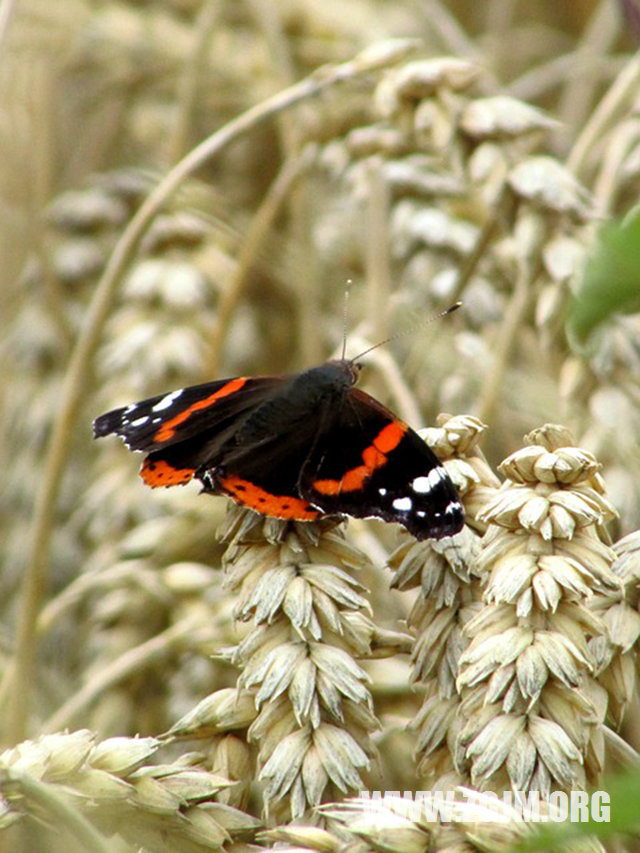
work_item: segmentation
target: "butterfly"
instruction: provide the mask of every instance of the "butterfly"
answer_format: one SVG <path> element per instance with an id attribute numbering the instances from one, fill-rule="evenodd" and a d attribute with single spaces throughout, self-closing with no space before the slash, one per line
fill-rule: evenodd
<path id="1" fill-rule="evenodd" d="M 310 522 L 325 514 L 344 514 L 359 518 L 377 518 L 402 524 L 416 539 L 439 538 L 456 534 L 464 524 L 464 511 L 455 487 L 438 458 L 417 433 L 380 402 L 355 386 L 362 366 L 342 357 L 290 376 L 234 377 L 178 389 L 103 414 L 94 421 L 94 436 L 120 435 L 130 449 L 147 453 L 139 475 L 151 487 L 182 485 L 196 477 L 208 493 L 229 496 L 239 504 L 269 517 Z"/>

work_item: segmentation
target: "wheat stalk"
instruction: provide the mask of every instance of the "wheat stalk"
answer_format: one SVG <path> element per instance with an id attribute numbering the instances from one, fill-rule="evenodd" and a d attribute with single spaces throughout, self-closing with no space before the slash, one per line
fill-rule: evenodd
<path id="1" fill-rule="evenodd" d="M 481 593 L 478 579 L 472 575 L 479 546 L 478 529 L 482 528 L 477 519 L 478 510 L 495 491 L 498 483 L 477 446 L 484 430 L 483 423 L 470 416 L 439 418 L 439 427 L 423 430 L 423 436 L 443 460 L 449 474 L 458 487 L 465 506 L 467 525 L 458 536 L 439 541 L 418 543 L 407 540 L 390 555 L 389 564 L 395 571 L 391 586 L 401 589 L 420 588 L 408 620 L 416 635 L 412 656 L 412 680 L 425 690 L 422 706 L 410 728 L 417 733 L 418 772 L 439 790 L 468 780 L 455 774 L 450 747 L 461 700 L 456 684 L 459 657 L 468 643 L 463 627 L 478 609 Z"/>
<path id="2" fill-rule="evenodd" d="M 473 785 L 482 789 L 549 791 L 583 786 L 598 780 L 604 761 L 603 727 L 607 696 L 596 682 L 597 664 L 588 641 L 606 635 L 605 625 L 589 606 L 595 592 L 613 602 L 621 597 L 621 585 L 611 570 L 614 555 L 598 535 L 599 526 L 616 514 L 604 496 L 596 459 L 588 452 L 574 446 L 569 433 L 561 427 L 547 426 L 528 435 L 525 448 L 509 456 L 500 467 L 509 479 L 480 515 L 488 525 L 477 567 L 484 582 L 484 607 L 465 627 L 472 641 L 461 657 L 457 683 L 462 695 L 465 721 L 457 737 L 460 764 L 468 770 Z"/>
<path id="3" fill-rule="evenodd" d="M 265 808 L 281 816 L 299 817 L 326 798 L 328 791 L 352 791 L 362 789 L 361 770 L 369 766 L 374 750 L 369 734 L 377 727 L 365 673 L 355 659 L 369 654 L 376 635 L 363 589 L 350 573 L 364 565 L 366 558 L 347 542 L 334 521 L 330 519 L 315 524 L 295 523 L 291 525 L 260 517 L 252 512 L 232 507 L 222 535 L 229 544 L 224 560 L 228 586 L 239 595 L 235 613 L 241 620 L 251 620 L 252 628 L 237 647 L 227 654 L 242 670 L 238 686 L 253 691 L 258 713 L 247 734 L 258 747 L 259 778 L 263 781 Z"/>
<path id="4" fill-rule="evenodd" d="M 158 739 L 116 737 L 100 741 L 87 729 L 71 733 L 46 735 L 34 741 L 25 741 L 0 755 L 1 828 L 5 828 L 18 820 L 34 820 L 64 832 L 88 849 L 104 851 L 110 849 L 107 839 L 116 835 L 137 846 L 186 853 L 198 853 L 221 848 L 231 840 L 253 833 L 260 824 L 256 819 L 218 800 L 219 795 L 235 784 L 224 777 L 204 769 L 201 755 L 186 755 L 170 764 L 148 764 L 162 744 Z"/>

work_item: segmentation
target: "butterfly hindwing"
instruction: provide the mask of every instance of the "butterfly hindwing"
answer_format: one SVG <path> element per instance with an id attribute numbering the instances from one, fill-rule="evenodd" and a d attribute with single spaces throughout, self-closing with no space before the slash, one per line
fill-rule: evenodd
<path id="1" fill-rule="evenodd" d="M 214 465 L 200 475 L 209 491 L 230 495 L 236 501 L 261 513 L 281 518 L 311 521 L 323 513 L 309 502 L 299 490 L 300 473 L 306 465 L 324 423 L 331 418 L 350 383 L 342 371 L 331 365 L 324 365 L 286 378 L 279 390 L 256 406 L 238 426 L 233 438 L 223 449 Z"/>
<path id="2" fill-rule="evenodd" d="M 217 494 L 226 494 L 242 505 L 269 516 L 286 519 L 313 520 L 322 513 L 299 494 L 298 486 L 299 472 L 305 463 L 309 448 L 308 437 L 297 432 L 272 436 L 257 444 L 237 445 L 230 443 L 221 453 L 215 465 L 208 464 L 195 474 L 205 483 L 205 489 Z"/>

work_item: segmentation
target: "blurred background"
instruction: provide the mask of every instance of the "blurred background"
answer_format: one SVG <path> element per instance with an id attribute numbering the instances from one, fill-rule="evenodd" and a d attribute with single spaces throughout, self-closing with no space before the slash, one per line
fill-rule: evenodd
<path id="1" fill-rule="evenodd" d="M 48 603 L 40 615 L 42 667 L 38 680 L 38 718 L 54 729 L 81 722 L 104 733 L 160 731 L 212 687 L 234 683 L 234 670 L 204 657 L 232 635 L 229 601 L 210 588 L 221 556 L 213 534 L 224 512 L 224 499 L 197 498 L 196 490 L 146 491 L 136 476 L 137 461 L 116 441 L 93 444 L 90 421 L 104 410 L 175 387 L 233 374 L 296 371 L 325 359 L 342 347 L 344 286 L 353 280 L 347 327 L 348 355 L 397 333 L 396 339 L 371 355 L 364 385 L 417 427 L 432 423 L 439 412 L 478 414 L 488 425 L 483 447 L 492 466 L 521 445 L 524 433 L 548 421 L 564 423 L 601 460 L 610 498 L 620 513 L 613 536 L 636 529 L 640 515 L 638 292 L 634 210 L 640 177 L 639 71 L 635 55 L 640 14 L 634 0 L 487 0 L 481 3 L 428 0 L 158 0 L 151 2 L 4 0 L 0 4 L 0 329 L 3 365 L 0 524 L 2 655 L 11 657 L 21 581 L 33 554 L 34 509 L 48 469 L 50 432 L 60 411 L 70 360 L 108 259 L 132 216 L 151 190 L 201 140 L 323 65 L 341 63 L 381 39 L 416 38 L 416 50 L 393 67 L 350 78 L 252 128 L 186 180 L 148 227 L 110 302 L 67 432 L 64 461 L 52 492 L 50 537 L 43 552 Z M 187 664 L 165 664 L 73 708 L 68 698 L 118 655 L 166 629 L 203 598 L 219 613 L 208 634 L 194 638 Z M 396 535 L 380 526 L 354 525 L 361 545 L 380 563 Z M 407 609 L 377 581 L 385 616 L 392 625 Z M 424 319 L 460 297 L 464 308 L 448 319 L 425 325 Z"/>

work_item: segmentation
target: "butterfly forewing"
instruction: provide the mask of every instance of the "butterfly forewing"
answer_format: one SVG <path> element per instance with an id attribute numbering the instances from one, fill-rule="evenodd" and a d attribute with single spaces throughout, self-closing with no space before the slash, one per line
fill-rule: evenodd
<path id="1" fill-rule="evenodd" d="M 151 452 L 212 431 L 219 433 L 236 425 L 241 418 L 274 392 L 283 382 L 282 377 L 259 377 L 255 378 L 237 377 L 187 387 L 155 396 L 125 407 L 119 408 L 102 415 L 94 421 L 94 438 L 115 434 L 123 437 L 129 449 Z"/>
<path id="2" fill-rule="evenodd" d="M 443 537 L 457 533 L 463 525 L 463 511 L 456 489 L 435 454 L 415 432 L 372 397 L 357 389 L 352 389 L 347 395 L 339 415 L 339 441 L 337 432 L 331 429 L 320 439 L 302 474 L 300 490 L 304 497 L 327 512 L 344 513 L 358 517 L 374 517 L 401 523 L 418 539 Z"/>
<path id="3" fill-rule="evenodd" d="M 185 484 L 214 463 L 221 451 L 233 438 L 246 416 L 279 387 L 283 380 L 278 377 L 263 377 L 252 379 L 240 377 L 188 387 L 156 396 L 107 413 L 94 420 L 94 436 L 99 437 L 114 433 L 123 437 L 129 449 L 148 452 L 139 474 L 146 484 L 154 488 Z"/>

